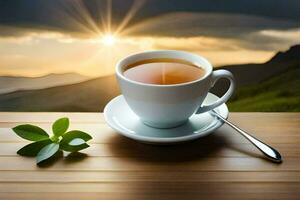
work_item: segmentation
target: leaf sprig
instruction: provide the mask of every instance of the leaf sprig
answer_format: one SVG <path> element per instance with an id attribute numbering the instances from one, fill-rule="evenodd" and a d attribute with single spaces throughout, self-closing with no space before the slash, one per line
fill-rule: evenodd
<path id="1" fill-rule="evenodd" d="M 16 134 L 24 139 L 34 142 L 27 145 L 17 151 L 18 154 L 22 156 L 36 157 L 37 165 L 47 160 L 53 156 L 60 151 L 75 152 L 82 150 L 89 147 L 89 146 L 86 142 L 92 139 L 92 138 L 89 134 L 82 131 L 77 130 L 67 131 L 69 127 L 69 119 L 65 117 L 57 120 L 53 123 L 52 128 L 53 133 L 50 137 L 46 131 L 39 127 L 34 125 L 28 124 L 19 125 L 13 128 L 13 130 Z"/>

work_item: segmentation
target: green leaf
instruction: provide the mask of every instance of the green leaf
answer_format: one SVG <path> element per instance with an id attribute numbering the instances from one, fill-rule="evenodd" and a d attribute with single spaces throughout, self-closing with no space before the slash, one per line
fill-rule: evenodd
<path id="1" fill-rule="evenodd" d="M 37 160 L 37 164 L 41 163 L 41 162 L 46 160 L 54 155 L 55 155 L 55 154 L 59 149 L 59 144 L 55 143 L 50 143 L 52 144 L 49 144 L 42 148 L 37 155 L 36 160 Z"/>
<path id="2" fill-rule="evenodd" d="M 72 152 L 76 152 L 84 149 L 89 147 L 90 146 L 86 143 L 82 143 L 84 144 L 73 146 L 75 145 L 63 144 L 59 144 L 61 145 L 60 148 L 65 151 Z"/>
<path id="3" fill-rule="evenodd" d="M 63 148 L 64 146 L 65 151 L 74 152 L 76 152 L 84 149 L 89 147 L 89 145 L 85 143 L 86 142 L 82 139 L 80 138 L 76 138 L 72 140 L 71 140 L 68 145 L 64 145 Z"/>
<path id="4" fill-rule="evenodd" d="M 82 139 L 80 138 L 76 138 L 72 140 L 69 142 L 69 145 L 73 146 L 77 146 L 85 143 L 86 142 Z"/>
<path id="5" fill-rule="evenodd" d="M 32 141 L 37 141 L 44 140 L 49 138 L 49 135 L 41 128 L 40 127 L 28 124 L 23 124 L 25 125 L 20 125 L 13 128 L 13 131 L 18 135 L 24 139 Z"/>
<path id="6" fill-rule="evenodd" d="M 66 133 L 63 135 L 63 139 L 60 142 L 60 148 L 65 151 L 74 152 L 79 151 L 88 147 L 90 146 L 84 142 L 86 142 L 92 139 L 92 137 L 88 134 L 84 132 L 76 130 L 72 131 L 70 131 Z"/>
<path id="7" fill-rule="evenodd" d="M 17 153 L 18 154 L 22 156 L 36 156 L 41 149 L 45 146 L 53 142 L 49 139 L 45 139 L 47 140 L 43 140 L 31 143 L 18 150 Z"/>
<path id="8" fill-rule="evenodd" d="M 82 131 L 77 130 L 74 130 L 70 131 L 64 134 L 63 136 L 63 140 L 68 140 L 70 142 L 72 139 L 79 138 L 83 139 L 85 142 L 91 140 L 92 138 L 89 134 Z"/>
<path id="9" fill-rule="evenodd" d="M 61 136 L 66 132 L 69 127 L 69 119 L 67 118 L 61 118 L 57 120 L 53 123 L 52 128 L 53 134 L 57 137 Z"/>

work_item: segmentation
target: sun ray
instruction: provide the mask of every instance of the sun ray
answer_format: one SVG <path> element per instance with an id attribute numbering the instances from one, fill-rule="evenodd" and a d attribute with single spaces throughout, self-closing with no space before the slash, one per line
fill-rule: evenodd
<path id="1" fill-rule="evenodd" d="M 107 0 L 107 28 L 108 28 L 107 32 L 111 33 L 112 29 L 111 31 L 111 25 L 112 11 L 112 0 Z"/>
<path id="2" fill-rule="evenodd" d="M 57 10 L 62 12 L 59 12 L 57 14 L 64 17 L 65 23 L 70 23 L 66 25 L 69 25 L 74 26 L 91 35 L 96 35 L 94 36 L 101 34 L 101 31 L 99 27 L 95 22 L 91 15 L 91 14 L 87 8 L 82 0 L 68 0 L 66 1 L 60 1 L 63 9 Z"/>
<path id="3" fill-rule="evenodd" d="M 83 14 L 84 20 L 87 21 L 87 22 L 92 29 L 96 34 L 99 34 L 100 32 L 99 28 L 96 24 L 92 16 L 91 17 L 91 13 L 88 10 L 86 6 L 83 2 L 82 0 L 77 0 L 78 4 L 79 11 L 80 10 L 81 10 Z"/>
<path id="4" fill-rule="evenodd" d="M 123 32 L 127 33 L 128 25 L 132 19 L 145 3 L 145 0 L 135 0 L 132 4 L 129 10 L 115 30 L 113 30 L 112 21 L 112 0 L 107 0 L 103 3 L 99 1 L 96 2 L 98 17 L 93 16 L 87 7 L 84 0 L 66 0 L 64 1 L 60 1 L 62 6 L 58 10 L 63 11 L 59 13 L 65 20 L 61 21 L 67 26 L 70 26 L 75 28 L 79 28 L 81 34 L 87 33 L 91 37 L 96 37 L 103 36 L 110 34 L 116 36 L 116 35 L 120 36 Z M 100 23 L 96 20 L 100 20 Z"/>
<path id="5" fill-rule="evenodd" d="M 145 0 L 135 0 L 130 9 L 127 13 L 126 15 L 120 24 L 117 28 L 115 32 L 116 34 L 120 34 L 128 24 L 135 15 L 141 8 L 145 3 Z"/>

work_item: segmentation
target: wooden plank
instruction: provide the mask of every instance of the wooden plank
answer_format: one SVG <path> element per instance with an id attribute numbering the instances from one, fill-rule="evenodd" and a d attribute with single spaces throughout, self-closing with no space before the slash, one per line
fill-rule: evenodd
<path id="1" fill-rule="evenodd" d="M 89 124 L 85 125 L 81 124 L 71 124 L 69 131 L 70 130 L 79 130 L 84 131 L 92 135 L 94 139 L 94 141 L 104 142 L 104 144 L 108 140 L 110 140 L 111 136 L 115 136 L 116 134 L 114 130 L 113 130 L 105 124 Z M 3 142 L 24 142 L 24 139 L 23 139 L 19 137 L 9 128 L 0 128 L 0 141 Z M 49 133 L 51 134 L 51 126 L 40 126 L 44 129 Z"/>
<path id="2" fill-rule="evenodd" d="M 152 158 L 156 157 L 165 158 L 175 157 L 179 158 L 183 158 L 187 156 L 194 157 L 261 157 L 261 152 L 256 149 L 252 144 L 207 144 L 207 143 L 199 145 L 199 142 L 190 143 L 184 144 L 177 146 L 176 145 L 167 147 L 142 144 L 131 143 L 126 141 L 118 144 L 98 144 L 92 143 L 90 147 L 81 151 L 81 152 L 86 154 L 90 157 L 135 157 Z M 300 149 L 298 144 L 276 144 L 275 146 L 285 158 L 288 157 L 300 157 Z M 0 143 L 1 149 L 0 153 L 0 157 L 9 156 L 19 156 L 16 151 L 29 143 L 23 143 Z M 66 152 L 65 156 L 69 155 Z"/>
<path id="3" fill-rule="evenodd" d="M 282 128 L 277 128 L 272 131 L 265 132 L 262 128 L 256 127 L 257 130 L 253 130 L 249 133 L 251 133 L 260 139 L 270 144 L 300 144 L 300 138 L 299 129 L 294 128 L 286 129 L 285 130 L 284 136 L 278 132 L 282 133 Z M 125 138 L 120 136 L 113 130 L 105 124 L 75 124 L 71 125 L 70 129 L 78 129 L 90 133 L 93 137 L 93 143 L 120 143 L 120 141 L 125 142 Z M 224 124 L 220 129 L 216 130 L 213 134 L 207 137 L 199 139 L 205 142 L 213 143 L 217 144 L 228 143 L 242 143 L 244 144 L 249 142 L 231 128 Z M 0 142 L 24 142 L 24 140 L 15 135 L 15 133 L 9 128 L 0 128 Z M 50 126 L 41 126 L 50 133 L 52 132 Z"/>
<path id="4" fill-rule="evenodd" d="M 73 112 L 66 113 L 68 112 L 0 112 L 0 122 L 3 123 L 7 122 L 22 123 L 31 123 L 36 122 L 47 123 L 51 123 L 57 119 L 57 118 L 64 117 L 69 117 L 72 122 L 104 122 L 104 118 L 102 113 L 83 112 L 79 113 Z"/>
<path id="5" fill-rule="evenodd" d="M 126 200 L 140 199 L 147 200 L 161 200 L 172 199 L 176 200 L 189 199 L 220 199 L 224 200 L 241 199 L 257 199 L 272 200 L 293 199 L 297 199 L 300 194 L 296 191 L 290 191 L 293 189 L 284 190 L 282 189 L 278 191 L 278 187 L 270 188 L 266 189 L 266 193 L 262 192 L 256 192 L 253 188 L 248 189 L 247 185 L 241 185 L 246 188 L 236 188 L 242 190 L 240 191 L 247 190 L 244 192 L 235 193 L 231 193 L 233 189 L 227 191 L 221 192 L 223 191 L 212 192 L 213 188 L 209 188 L 210 193 L 198 192 L 174 192 L 175 189 L 172 188 L 167 191 L 160 192 L 162 190 L 140 193 L 131 192 L 124 194 L 125 193 L 113 192 L 86 192 L 78 193 L 80 192 L 68 193 L 52 193 L 48 192 L 42 193 L 0 193 L 0 199 L 10 200 L 11 199 L 16 200 L 14 199 L 31 200 L 35 199 L 52 200 L 75 200 L 79 199 L 100 200 L 98 199 L 113 200 L 119 199 Z M 273 188 L 276 192 L 272 193 Z M 201 186 L 205 187 L 204 185 Z M 228 187 L 224 188 L 227 189 Z"/>
<path id="6" fill-rule="evenodd" d="M 138 182 L 178 182 L 179 185 L 182 182 L 192 182 L 196 183 L 207 182 L 222 182 L 226 183 L 237 182 L 277 182 L 286 182 L 290 183 L 295 182 L 300 183 L 300 172 L 288 172 L 284 171 L 274 172 L 253 172 L 249 171 L 245 172 L 234 172 L 220 171 L 190 172 L 174 172 L 170 171 L 162 172 L 149 171 L 145 172 L 139 171 L 132 172 L 130 171 L 122 172 L 118 171 L 114 172 L 108 171 L 79 171 L 75 173 L 68 171 L 43 171 L 0 171 L 0 183 L 73 183 L 94 183 L 117 182 L 131 183 Z"/>
<path id="7" fill-rule="evenodd" d="M 60 117 L 69 117 L 71 121 L 84 123 L 92 123 L 105 122 L 104 117 L 102 113 L 65 113 L 45 112 L 47 113 L 39 112 L 0 112 L 0 123 L 10 122 L 14 123 L 14 122 L 18 123 L 27 122 L 34 123 L 32 122 L 41 123 L 51 123 L 55 120 Z M 274 123 L 278 124 L 283 125 L 287 123 L 298 123 L 300 120 L 300 113 L 273 113 L 275 112 L 267 113 L 256 112 L 248 113 L 243 113 L 233 112 L 235 113 L 230 113 L 229 117 L 230 121 L 244 123 L 249 125 L 248 121 L 252 121 L 260 124 L 264 124 L 264 122 L 270 123 Z"/>
<path id="8" fill-rule="evenodd" d="M 282 164 L 276 164 L 266 160 L 252 157 L 250 158 L 236 158 L 232 157 L 226 158 L 222 157 L 218 158 L 195 158 L 186 156 L 185 158 L 176 158 L 172 157 L 168 159 L 159 157 L 150 159 L 151 158 L 141 158 L 137 157 L 129 158 L 119 157 L 121 158 L 113 157 L 104 157 L 100 158 L 94 157 L 75 157 L 71 159 L 59 159 L 55 162 L 47 165 L 47 170 L 52 171 L 62 170 L 69 171 L 300 171 L 299 164 L 299 158 L 286 158 Z M 37 167 L 33 158 L 19 157 L 0 157 L 0 170 L 12 171 L 13 170 L 45 170 L 45 169 Z"/>
<path id="9" fill-rule="evenodd" d="M 180 184 L 168 182 L 147 182 L 143 183 L 132 184 L 122 183 L 67 183 L 69 184 L 61 183 L 30 183 L 24 184 L 14 183 L 0 184 L 0 192 L 5 192 L 5 194 L 10 192 L 15 194 L 20 192 L 25 193 L 45 192 L 50 193 L 75 193 L 86 192 L 109 193 L 121 194 L 125 197 L 131 194 L 148 197 L 153 197 L 157 195 L 179 195 L 182 197 L 198 197 L 202 195 L 207 196 L 211 196 L 215 195 L 219 197 L 254 197 L 264 199 L 270 197 L 278 199 L 278 197 L 282 198 L 295 199 L 299 198 L 299 183 L 221 183 L 205 183 L 181 182 Z"/>

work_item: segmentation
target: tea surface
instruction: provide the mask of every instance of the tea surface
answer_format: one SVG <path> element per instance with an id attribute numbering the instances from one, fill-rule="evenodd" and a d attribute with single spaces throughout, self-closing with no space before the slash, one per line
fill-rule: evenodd
<path id="1" fill-rule="evenodd" d="M 204 69 L 193 64 L 183 60 L 171 59 L 148 59 L 150 60 L 145 60 L 129 65 L 124 72 L 124 76 L 132 80 L 137 81 L 142 83 L 163 85 L 167 85 L 184 83 L 193 81 L 199 79 L 205 75 L 205 71 Z"/>

